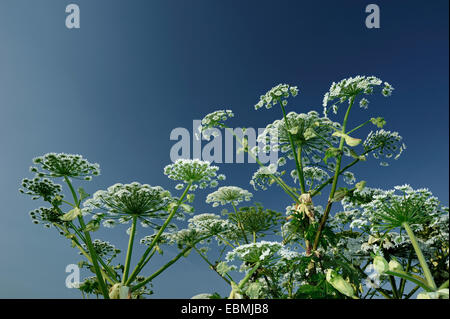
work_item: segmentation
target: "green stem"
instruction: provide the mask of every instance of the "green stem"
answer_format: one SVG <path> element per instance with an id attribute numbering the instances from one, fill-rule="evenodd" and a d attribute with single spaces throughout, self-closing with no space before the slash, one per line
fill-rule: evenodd
<path id="1" fill-rule="evenodd" d="M 122 284 L 123 284 L 127 281 L 130 267 L 131 258 L 132 254 L 133 246 L 136 230 L 137 216 L 133 216 L 132 219 L 132 224 L 130 233 L 129 238 L 128 248 L 127 251 L 125 264 L 124 268 L 124 272 L 122 280 Z"/>
<path id="2" fill-rule="evenodd" d="M 369 120 L 365 122 L 351 130 L 347 132 L 347 136 L 348 135 L 355 131 L 371 122 L 371 120 Z"/>
<path id="3" fill-rule="evenodd" d="M 315 238 L 312 250 L 316 250 L 319 244 L 320 236 L 322 232 L 330 212 L 337 185 L 338 178 L 340 173 L 340 169 L 344 144 L 345 140 L 343 135 L 340 140 L 339 149 L 339 153 L 336 160 L 335 174 L 334 175 L 330 193 L 327 205 L 322 218 L 319 225 Z M 352 97 L 351 99 L 344 118 L 341 132 L 344 134 L 346 133 L 345 131 L 349 114 L 354 102 L 355 98 L 356 97 Z"/>
<path id="4" fill-rule="evenodd" d="M 208 260 L 206 256 L 205 256 L 194 246 L 193 248 L 199 255 L 210 267 L 213 270 L 225 281 L 226 281 L 228 285 L 232 285 L 231 284 L 230 280 L 225 277 L 217 271 L 216 267 Z"/>
<path id="5" fill-rule="evenodd" d="M 410 239 L 417 256 L 423 271 L 428 284 L 433 290 L 436 290 L 437 288 L 430 270 L 428 266 L 424 256 L 420 248 L 416 238 L 413 232 L 408 223 L 404 222 L 402 225 L 406 231 Z"/>
<path id="6" fill-rule="evenodd" d="M 135 291 L 144 286 L 160 274 L 179 259 L 183 256 L 190 250 L 192 249 L 192 246 L 188 246 L 190 247 L 187 247 L 183 250 L 171 260 L 167 263 L 161 267 L 154 273 L 138 284 L 132 287 L 131 288 L 131 292 Z M 209 237 L 210 236 L 205 236 L 194 243 L 194 245 L 203 240 Z"/>
<path id="7" fill-rule="evenodd" d="M 253 274 L 260 266 L 260 262 L 257 262 L 253 268 L 248 272 L 244 278 L 244 279 L 241 280 L 238 286 L 239 289 L 242 289 L 246 282 L 250 279 Z"/>
<path id="8" fill-rule="evenodd" d="M 413 254 L 413 252 L 411 251 L 408 257 L 408 259 L 405 271 L 407 273 L 409 273 L 411 265 Z M 400 282 L 400 292 L 399 290 L 400 296 L 403 296 L 406 283 L 406 279 L 404 278 L 402 278 Z"/>
<path id="9" fill-rule="evenodd" d="M 277 100 L 280 104 L 282 111 L 286 127 L 286 131 L 287 131 L 290 143 L 294 157 L 295 162 L 299 179 L 301 191 L 302 193 L 306 193 L 305 187 L 305 183 L 303 174 L 303 170 L 301 169 L 299 160 L 298 159 L 295 146 L 293 140 L 293 138 L 289 130 L 290 128 L 288 123 L 285 109 L 281 102 L 281 99 Z"/>
<path id="10" fill-rule="evenodd" d="M 238 228 L 240 228 L 242 232 L 244 240 L 245 240 L 246 244 L 249 244 L 249 242 L 245 232 L 245 230 L 241 222 L 240 216 L 237 210 L 237 209 L 234 204 L 231 204 L 235 212 L 237 220 L 238 226 Z"/>
<path id="11" fill-rule="evenodd" d="M 143 263 L 145 262 L 146 258 L 151 251 L 154 247 L 162 234 L 176 213 L 180 205 L 186 196 L 193 182 L 189 182 L 182 195 L 173 209 L 172 207 L 172 211 L 169 215 L 166 220 L 161 227 L 149 246 L 146 250 L 132 273 L 128 279 L 125 284 L 128 285 L 132 282 L 139 273 L 140 270 Z"/>
<path id="12" fill-rule="evenodd" d="M 84 220 L 82 216 L 78 216 L 78 220 L 83 231 L 86 240 L 86 244 L 88 248 L 89 253 L 91 256 L 94 269 L 100 288 L 105 299 L 109 299 L 108 290 L 102 275 L 98 262 L 98 257 L 93 246 L 91 238 L 89 232 L 85 231 L 86 226 Z M 69 187 L 70 190 L 77 208 L 79 208 L 80 203 L 78 199 L 75 191 L 70 181 L 67 176 L 64 176 L 65 181 Z"/>

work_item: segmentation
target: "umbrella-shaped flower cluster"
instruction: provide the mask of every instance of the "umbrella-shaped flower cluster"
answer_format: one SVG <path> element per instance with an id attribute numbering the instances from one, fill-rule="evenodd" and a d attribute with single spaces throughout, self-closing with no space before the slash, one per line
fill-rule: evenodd
<path id="1" fill-rule="evenodd" d="M 270 109 L 271 107 L 279 102 L 284 106 L 288 105 L 287 104 L 287 100 L 290 96 L 294 97 L 298 95 L 298 90 L 297 86 L 291 86 L 287 84 L 279 84 L 271 89 L 265 94 L 261 96 L 259 102 L 255 106 L 255 111 L 263 107 L 266 107 L 266 109 Z"/>
<path id="2" fill-rule="evenodd" d="M 225 186 L 221 187 L 216 191 L 207 195 L 206 203 L 212 203 L 213 207 L 218 207 L 216 206 L 230 204 L 235 205 L 235 206 L 244 201 L 250 201 L 253 195 L 248 191 L 239 187 L 233 186 Z"/>
<path id="3" fill-rule="evenodd" d="M 89 162 L 80 155 L 60 153 L 48 153 L 44 155 L 33 159 L 34 164 L 40 167 L 40 169 L 33 166 L 30 168 L 31 172 L 35 172 L 40 177 L 46 176 L 53 177 L 68 177 L 79 178 L 89 180 L 94 176 L 96 176 L 100 174 L 99 164 L 95 163 L 93 164 Z"/>
<path id="4" fill-rule="evenodd" d="M 175 163 L 168 165 L 164 168 L 164 173 L 170 179 L 185 182 L 183 183 L 191 185 L 190 190 L 194 190 L 198 187 L 203 189 L 209 186 L 212 187 L 217 187 L 218 183 L 218 180 L 224 180 L 226 176 L 222 175 L 217 176 L 218 167 L 210 165 L 210 162 L 196 159 L 178 159 Z"/>
<path id="5" fill-rule="evenodd" d="M 91 211 L 98 209 L 106 212 L 106 216 L 101 217 L 109 217 L 104 221 L 107 225 L 111 226 L 117 223 L 126 223 L 134 217 L 138 218 L 144 226 L 151 226 L 158 227 L 152 220 L 159 220 L 166 217 L 169 204 L 175 201 L 170 192 L 159 186 L 151 186 L 147 184 L 141 184 L 137 182 L 129 184 L 124 184 L 118 183 L 109 187 L 107 190 L 100 190 L 93 194 L 93 198 L 89 199 L 84 202 L 84 210 Z"/>

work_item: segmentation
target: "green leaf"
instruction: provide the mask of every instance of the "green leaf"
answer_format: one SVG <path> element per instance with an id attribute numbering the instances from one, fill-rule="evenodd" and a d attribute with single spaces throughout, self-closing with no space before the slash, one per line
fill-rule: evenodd
<path id="1" fill-rule="evenodd" d="M 330 158 L 338 156 L 340 154 L 340 150 L 337 148 L 331 147 L 326 150 L 324 159 L 322 160 L 326 163 L 324 164 L 327 164 L 327 160 Z"/>
<path id="2" fill-rule="evenodd" d="M 386 122 L 383 117 L 379 117 L 375 118 L 372 118 L 370 119 L 371 123 L 375 125 L 379 128 L 382 128 L 386 123 Z"/>
<path id="3" fill-rule="evenodd" d="M 80 196 L 80 202 L 89 197 L 91 195 L 87 193 L 86 193 L 82 187 L 79 187 L 78 190 L 78 192 Z"/>
<path id="4" fill-rule="evenodd" d="M 351 137 L 348 135 L 344 133 L 336 131 L 331 135 L 334 136 L 340 137 L 345 139 L 345 143 L 348 145 L 352 147 L 354 147 L 360 144 L 362 140 L 360 139 L 355 138 Z"/>
<path id="5" fill-rule="evenodd" d="M 63 215 L 63 216 L 59 218 L 64 221 L 71 221 L 75 219 L 79 216 L 81 216 L 81 210 L 77 207 L 71 210 L 67 213 Z"/>

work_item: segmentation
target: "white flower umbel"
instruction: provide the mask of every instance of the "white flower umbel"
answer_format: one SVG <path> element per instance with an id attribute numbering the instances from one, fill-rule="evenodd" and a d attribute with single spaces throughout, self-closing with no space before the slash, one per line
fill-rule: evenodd
<path id="1" fill-rule="evenodd" d="M 220 180 L 224 180 L 225 176 L 221 174 L 217 176 L 218 167 L 210 165 L 210 162 L 206 161 L 202 161 L 197 159 L 178 159 L 175 163 L 168 165 L 164 168 L 164 174 L 168 176 L 168 178 L 173 180 L 180 181 L 192 185 L 191 190 L 194 190 L 197 186 L 202 189 L 208 187 L 217 187 L 217 182 L 216 177 Z"/>
<path id="2" fill-rule="evenodd" d="M 328 92 L 324 94 L 323 103 L 324 110 L 323 113 L 327 117 L 331 108 L 336 115 L 340 104 L 353 99 L 358 95 L 363 94 L 367 96 L 373 93 L 375 86 L 380 86 L 384 83 L 380 79 L 374 76 L 356 76 L 344 79 L 337 83 L 333 82 Z M 390 96 L 394 88 L 389 83 L 385 82 L 382 91 L 383 96 Z M 360 106 L 365 109 L 367 108 L 369 101 L 364 97 L 360 102 Z"/>
<path id="3" fill-rule="evenodd" d="M 205 138 L 209 140 L 210 134 L 208 134 L 210 129 L 215 128 L 223 128 L 225 127 L 224 122 L 228 119 L 232 117 L 234 117 L 234 113 L 230 110 L 218 110 L 208 114 L 202 119 L 201 123 L 201 127 L 199 127 L 200 133 L 202 133 L 203 134 Z"/>
<path id="4" fill-rule="evenodd" d="M 221 187 L 216 191 L 207 195 L 206 203 L 211 203 L 215 207 L 222 205 L 231 204 L 236 206 L 240 203 L 244 201 L 250 201 L 253 195 L 248 191 L 239 187 L 233 186 L 225 186 Z"/>
<path id="5" fill-rule="evenodd" d="M 282 175 L 277 171 L 277 167 L 275 164 L 271 164 L 268 166 L 260 167 L 253 175 L 251 181 L 250 179 L 250 184 L 253 186 L 254 190 L 267 190 L 267 187 L 273 184 L 275 181 L 272 176 L 278 176 Z"/>
<path id="6" fill-rule="evenodd" d="M 319 117 L 318 113 L 314 111 L 306 113 L 300 113 L 290 112 L 286 115 L 286 121 L 283 118 L 275 121 L 267 126 L 257 139 L 259 143 L 269 146 L 275 152 L 281 149 L 281 153 L 285 153 L 290 160 L 294 158 L 291 148 L 289 133 L 292 137 L 295 147 L 302 147 L 303 163 L 307 158 L 309 162 L 317 162 L 317 156 L 323 153 L 329 147 L 329 143 L 337 144 L 339 139 L 330 135 L 336 130 L 340 128 L 340 124 L 331 121 L 327 118 Z M 286 126 L 287 120 L 288 126 Z"/>
<path id="7" fill-rule="evenodd" d="M 37 173 L 39 177 L 49 176 L 47 177 L 69 177 L 90 180 L 92 176 L 96 176 L 100 174 L 99 164 L 95 163 L 93 164 L 89 162 L 80 155 L 60 153 L 48 153 L 42 156 L 34 158 L 33 161 L 38 167 L 31 167 L 29 171 Z"/>
<path id="8" fill-rule="evenodd" d="M 99 209 L 108 213 L 108 219 L 118 220 L 118 223 L 127 223 L 132 217 L 136 217 L 140 220 L 146 222 L 147 226 L 154 224 L 150 220 L 164 218 L 167 214 L 167 206 L 175 200 L 168 191 L 159 186 L 152 186 L 145 184 L 141 184 L 137 182 L 129 184 L 122 184 L 118 183 L 109 187 L 107 190 L 100 190 L 93 194 L 93 198 L 89 199 L 84 202 L 84 206 L 86 210 L 90 210 Z"/>
<path id="9" fill-rule="evenodd" d="M 372 153 L 374 158 L 379 159 L 382 157 L 389 159 L 393 157 L 396 161 L 405 149 L 406 149 L 406 145 L 402 141 L 402 137 L 396 132 L 386 131 L 382 129 L 375 132 L 371 131 L 368 135 L 366 139 L 363 143 L 363 145 L 366 151 L 376 148 Z M 381 162 L 382 167 L 389 165 L 385 162 Z"/>
<path id="10" fill-rule="evenodd" d="M 42 197 L 45 201 L 50 201 L 57 195 L 59 195 L 62 199 L 62 195 L 59 194 L 62 190 L 62 186 L 54 183 L 50 180 L 46 178 L 42 179 L 38 177 L 33 178 L 35 179 L 28 179 L 26 178 L 22 180 L 22 185 L 23 189 L 19 189 L 20 192 L 24 194 L 31 195 L 33 199 L 37 199 Z"/>
<path id="11" fill-rule="evenodd" d="M 259 241 L 261 242 L 247 244 L 236 247 L 233 251 L 229 252 L 226 256 L 226 261 L 232 261 L 237 258 L 245 262 L 252 263 L 260 262 L 265 263 L 270 262 L 276 253 L 283 247 L 281 243 L 277 242 L 263 241 Z"/>
<path id="12" fill-rule="evenodd" d="M 287 100 L 290 96 L 294 97 L 298 95 L 298 90 L 297 86 L 291 86 L 287 84 L 279 84 L 271 89 L 265 94 L 261 96 L 259 102 L 255 106 L 255 110 L 265 107 L 266 109 L 270 109 L 271 107 L 279 102 L 284 106 L 288 105 L 287 104 Z"/>

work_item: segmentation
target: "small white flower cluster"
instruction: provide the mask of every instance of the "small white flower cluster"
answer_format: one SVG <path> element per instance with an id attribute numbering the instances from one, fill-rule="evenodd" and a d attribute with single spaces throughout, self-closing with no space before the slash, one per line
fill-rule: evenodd
<path id="1" fill-rule="evenodd" d="M 311 111 L 306 113 L 289 112 L 286 116 L 286 120 L 283 118 L 270 123 L 258 137 L 257 139 L 259 143 L 264 145 L 276 152 L 280 150 L 283 153 L 287 153 L 288 159 L 293 159 L 294 157 L 291 147 L 289 134 L 291 135 L 295 146 L 302 146 L 303 160 L 307 166 L 312 161 L 316 163 L 321 161 L 321 157 L 317 154 L 323 153 L 329 146 L 327 142 L 335 144 L 339 142 L 338 138 L 331 136 L 334 131 L 333 127 L 339 130 L 340 124 L 329 120 L 328 118 L 321 118 L 316 111 Z M 285 159 L 280 159 L 280 166 L 285 163 Z M 286 122 L 289 124 L 286 126 Z"/>
<path id="2" fill-rule="evenodd" d="M 225 186 L 221 187 L 216 191 L 207 195 L 206 203 L 212 203 L 212 206 L 215 207 L 222 205 L 231 204 L 235 206 L 244 201 L 250 201 L 253 195 L 248 191 L 239 187 L 233 186 Z"/>
<path id="3" fill-rule="evenodd" d="M 286 99 L 290 96 L 294 97 L 298 95 L 298 90 L 297 86 L 290 86 L 287 84 L 279 84 L 268 91 L 265 95 L 261 95 L 259 102 L 255 106 L 255 111 L 263 107 L 266 107 L 266 109 L 270 109 L 271 107 L 279 102 L 284 106 L 288 105 Z"/>
<path id="4" fill-rule="evenodd" d="M 395 160 L 397 160 L 405 149 L 406 149 L 406 145 L 402 141 L 402 137 L 396 132 L 386 131 L 382 129 L 375 132 L 371 131 L 363 143 L 363 145 L 366 151 L 371 149 L 376 148 L 372 153 L 375 159 L 379 159 L 380 157 L 384 157 L 387 159 L 394 157 Z M 388 166 L 387 162 L 381 162 L 380 165 L 383 166 Z"/>
<path id="5" fill-rule="evenodd" d="M 224 122 L 229 119 L 229 118 L 234 117 L 234 113 L 230 110 L 218 110 L 208 114 L 203 118 L 201 122 L 201 126 L 199 128 L 200 133 L 209 141 L 210 137 L 209 131 L 214 128 L 223 128 L 225 127 Z M 214 132 L 211 133 L 214 135 Z"/>
<path id="6" fill-rule="evenodd" d="M 105 210 L 111 219 L 105 220 L 103 225 L 107 227 L 116 225 L 114 219 L 118 219 L 118 223 L 127 223 L 134 215 L 144 222 L 150 219 L 158 219 L 165 216 L 167 207 L 174 199 L 168 191 L 159 186 L 151 186 L 147 184 L 141 184 L 137 182 L 127 184 L 118 183 L 111 186 L 106 190 L 100 190 L 94 193 L 93 198 L 89 199 L 84 202 L 84 212 L 91 212 L 96 209 Z"/>
<path id="7" fill-rule="evenodd" d="M 62 214 L 59 212 L 54 208 L 39 207 L 29 213 L 33 223 L 38 224 L 42 223 L 46 228 L 50 228 L 51 226 L 58 225 L 63 225 L 67 223 L 61 220 Z"/>
<path id="8" fill-rule="evenodd" d="M 99 164 L 95 163 L 94 164 L 90 163 L 80 155 L 60 153 L 48 153 L 40 157 L 37 157 L 33 159 L 34 164 L 39 165 L 43 171 L 39 171 L 38 167 L 31 167 L 29 171 L 36 173 L 40 177 L 48 176 L 51 177 L 67 177 L 82 178 L 89 181 L 92 177 L 100 174 Z"/>
<path id="9" fill-rule="evenodd" d="M 117 256 L 121 251 L 121 250 L 116 248 L 113 244 L 109 243 L 109 242 L 98 239 L 95 239 L 92 243 L 95 251 L 97 255 L 98 256 L 102 258 L 106 257 L 110 260 Z M 84 243 L 82 248 L 87 249 L 87 247 Z M 80 251 L 80 255 L 82 254 Z"/>
<path id="10" fill-rule="evenodd" d="M 207 233 L 213 235 L 220 235 L 226 238 L 237 238 L 236 235 L 239 231 L 239 228 L 228 220 L 222 219 L 217 215 L 208 213 L 204 213 L 195 216 L 189 219 L 189 228 L 193 228 L 200 232 Z"/>
<path id="11" fill-rule="evenodd" d="M 23 189 L 18 190 L 23 194 L 31 195 L 33 200 L 37 199 L 41 197 L 46 201 L 50 201 L 57 195 L 62 191 L 62 186 L 54 183 L 50 180 L 46 178 L 42 179 L 36 177 L 33 179 L 28 179 L 26 178 L 22 180 L 22 185 Z"/>
<path id="12" fill-rule="evenodd" d="M 333 103 L 331 108 L 336 115 L 338 109 L 338 105 L 355 97 L 360 94 L 368 95 L 372 94 L 375 86 L 379 86 L 383 84 L 382 80 L 374 76 L 357 76 L 344 79 L 337 83 L 333 82 L 328 92 L 326 92 L 323 99 L 324 115 L 327 116 L 329 112 L 328 104 Z M 385 82 L 382 91 L 382 95 L 386 97 L 391 95 L 394 88 L 389 83 Z M 360 102 L 360 107 L 366 109 L 368 106 L 369 101 L 364 97 Z"/>
<path id="13" fill-rule="evenodd" d="M 303 168 L 303 173 L 306 184 L 310 187 L 313 185 L 314 181 L 323 182 L 330 178 L 329 174 L 325 171 L 322 169 L 318 167 L 309 166 Z M 292 170 L 290 175 L 294 180 L 295 183 L 298 179 L 298 174 L 297 170 Z"/>
<path id="14" fill-rule="evenodd" d="M 222 174 L 217 175 L 219 167 L 210 165 L 210 162 L 197 159 L 178 159 L 175 163 L 168 165 L 164 169 L 164 174 L 168 176 L 169 179 L 181 181 L 187 184 L 192 184 L 190 190 L 194 190 L 198 187 L 202 189 L 209 187 L 218 187 L 218 180 L 224 180 L 225 176 Z M 176 186 L 180 189 L 181 184 Z"/>
<path id="15" fill-rule="evenodd" d="M 245 262 L 252 263 L 260 262 L 265 263 L 270 262 L 273 256 L 282 248 L 282 244 L 278 242 L 260 241 L 261 242 L 247 244 L 236 247 L 233 251 L 227 252 L 226 259 L 229 263 L 237 258 Z"/>
<path id="16" fill-rule="evenodd" d="M 277 170 L 277 166 L 275 164 L 271 164 L 268 166 L 260 167 L 253 175 L 250 181 L 250 185 L 252 185 L 255 191 L 259 189 L 262 190 L 267 190 L 268 186 L 270 186 L 274 181 L 272 175 L 276 176 L 280 176 L 280 174 Z"/>
<path id="17" fill-rule="evenodd" d="M 449 240 L 448 219 L 448 208 L 441 206 L 439 200 L 427 189 L 413 189 L 408 184 L 396 186 L 391 190 L 384 190 L 366 187 L 361 190 L 355 189 L 351 197 L 345 197 L 341 202 L 345 211 L 336 214 L 330 218 L 328 225 L 336 230 L 347 231 L 347 226 L 354 232 L 360 232 L 361 236 L 357 238 L 343 238 L 338 245 L 340 252 L 344 250 L 349 257 L 356 258 L 363 256 L 368 256 L 371 252 L 377 254 L 387 250 L 399 257 L 407 257 L 411 247 L 411 242 L 406 234 L 392 230 L 384 235 L 380 235 L 379 222 L 379 213 L 384 211 L 387 205 L 392 208 L 401 209 L 404 202 L 412 199 L 416 201 L 420 207 L 416 214 L 426 217 L 427 222 L 418 223 L 410 225 L 417 236 L 423 253 L 428 256 L 432 256 L 433 252 Z"/>

